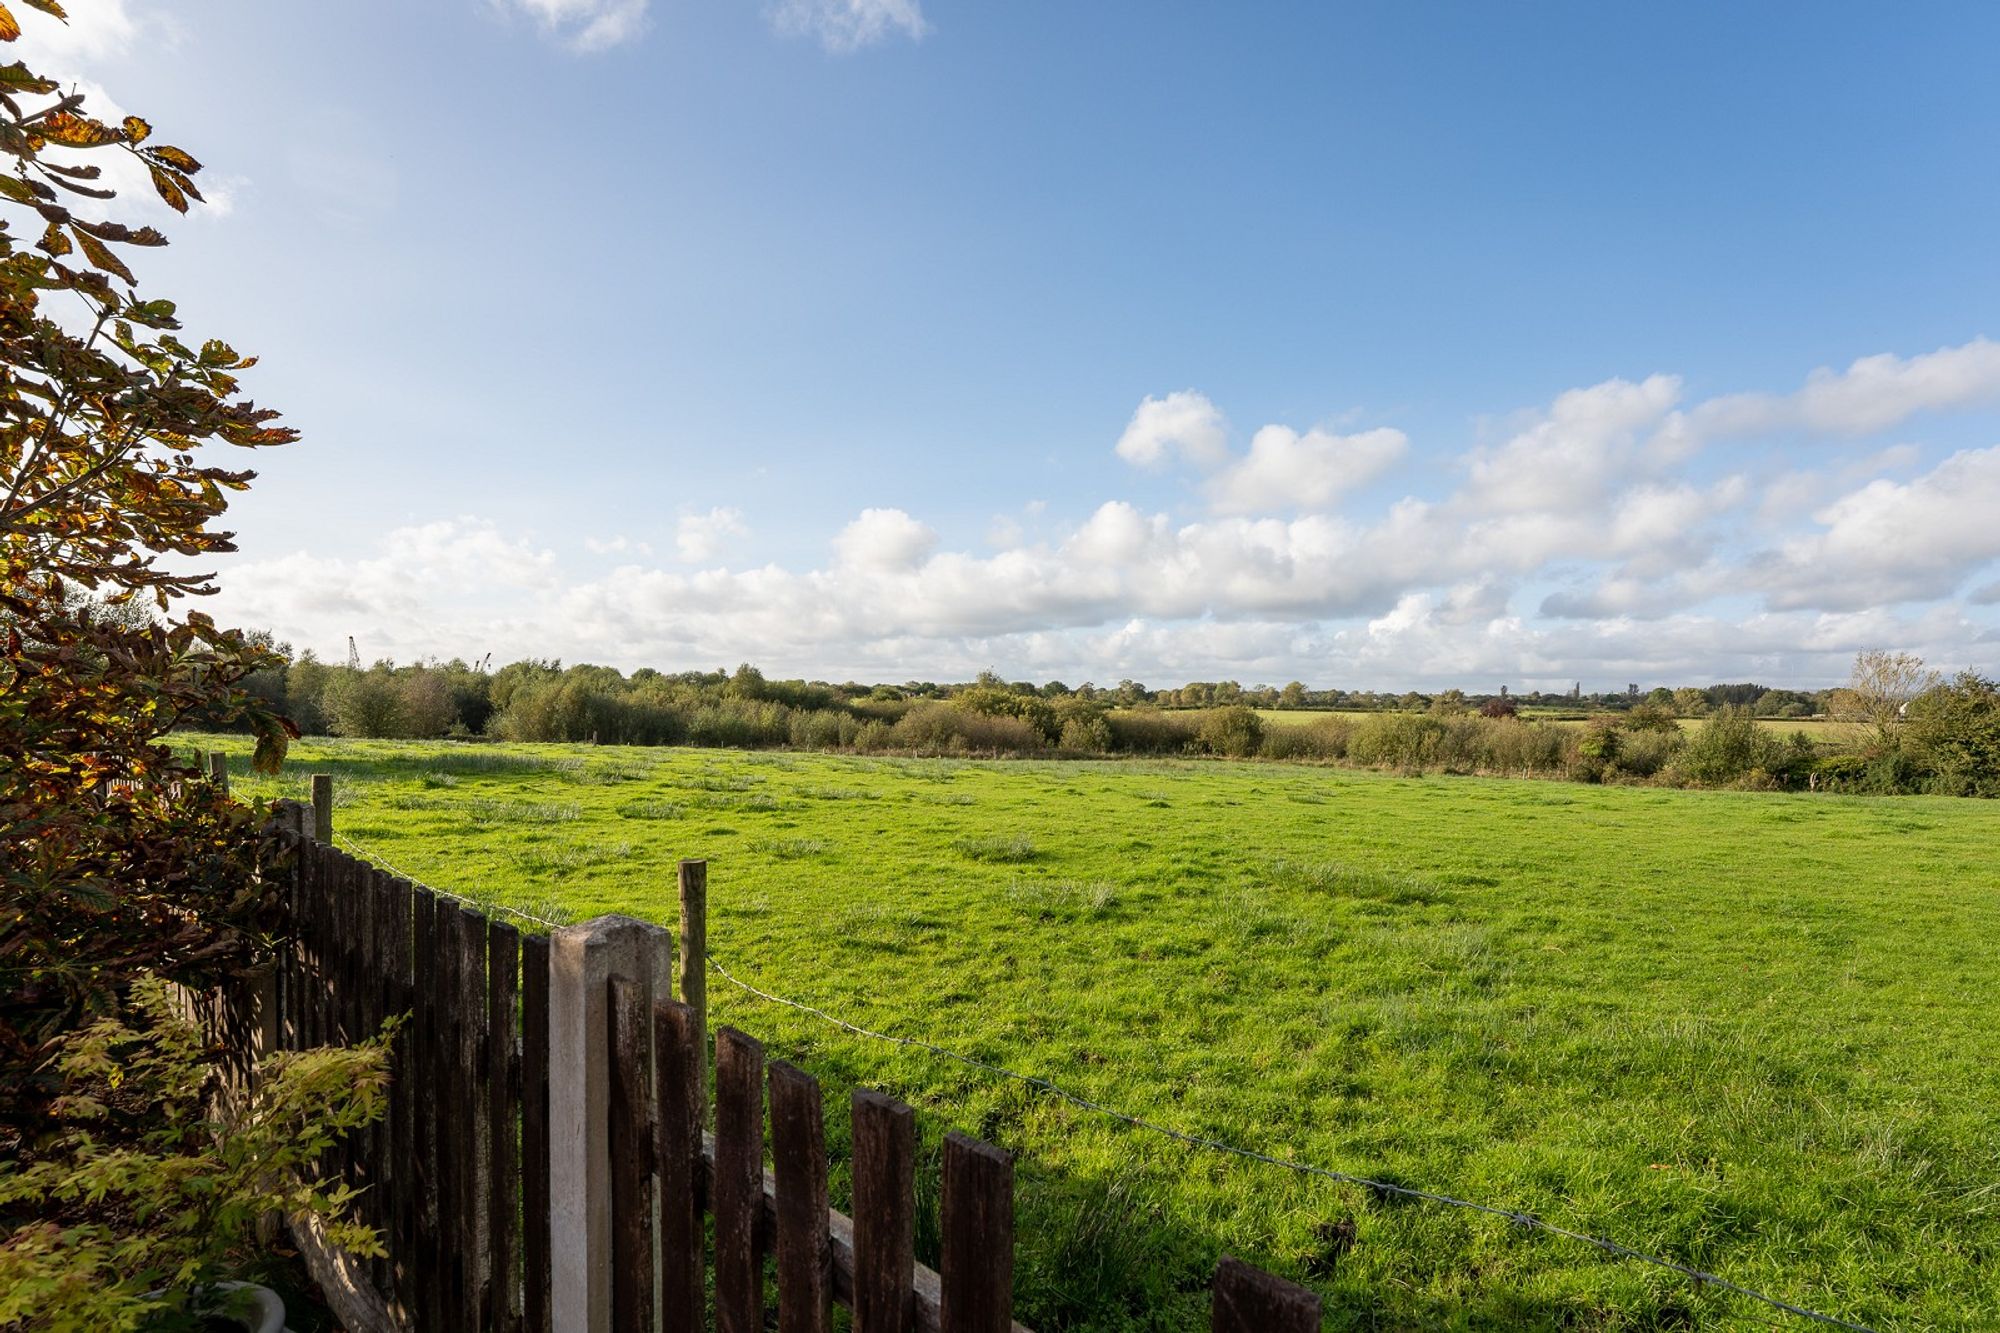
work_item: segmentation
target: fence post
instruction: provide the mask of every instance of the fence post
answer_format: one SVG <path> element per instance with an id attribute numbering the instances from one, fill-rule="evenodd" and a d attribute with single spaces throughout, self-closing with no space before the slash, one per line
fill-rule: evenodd
<path id="1" fill-rule="evenodd" d="M 682 859 L 679 863 L 680 926 L 679 985 L 681 1001 L 694 1011 L 694 1023 L 699 1048 L 704 1054 L 695 1071 L 696 1084 L 695 1099 L 698 1107 L 706 1107 L 705 1087 L 707 1035 L 706 958 L 706 860 Z"/>
<path id="2" fill-rule="evenodd" d="M 213 751 L 209 757 L 209 768 L 211 779 L 226 796 L 229 791 L 229 776 L 227 755 L 220 751 Z"/>
<path id="3" fill-rule="evenodd" d="M 1315 1293 L 1256 1269 L 1231 1256 L 1222 1257 L 1213 1281 L 1211 1333 L 1317 1333 L 1321 1325 L 1321 1300 Z"/>
<path id="4" fill-rule="evenodd" d="M 313 838 L 324 843 L 331 843 L 333 836 L 333 823 L 332 819 L 333 801 L 332 778 L 330 774 L 314 774 L 311 778 L 311 800 L 313 816 Z"/>
<path id="5" fill-rule="evenodd" d="M 549 951 L 548 1130 L 549 1217 L 527 1222 L 549 1227 L 551 1326 L 560 1333 L 610 1333 L 612 1280 L 610 1112 L 610 980 L 617 976 L 630 982 L 642 1013 L 649 1014 L 656 1000 L 668 999 L 673 962 L 673 939 L 664 929 L 630 917 L 611 915 L 552 932 Z M 650 1058 L 638 1082 L 650 1091 Z M 622 1169 L 639 1169 L 637 1162 L 620 1164 Z"/>
<path id="6" fill-rule="evenodd" d="M 954 1131 L 945 1136 L 940 1215 L 942 1237 L 940 1322 L 943 1333 L 1007 1333 L 1012 1324 L 1013 1223 L 1014 1170 L 1011 1153 Z"/>

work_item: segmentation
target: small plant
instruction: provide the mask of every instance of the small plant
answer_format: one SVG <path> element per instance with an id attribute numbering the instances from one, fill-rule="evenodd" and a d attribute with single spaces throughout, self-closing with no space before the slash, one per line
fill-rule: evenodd
<path id="1" fill-rule="evenodd" d="M 1033 860 L 1039 854 L 1031 839 L 1023 835 L 1005 836 L 972 836 L 957 838 L 952 844 L 953 849 L 968 858 L 976 861 L 1004 863 L 1021 863 Z"/>
<path id="2" fill-rule="evenodd" d="M 139 1027 L 108 1017 L 64 1038 L 56 1061 L 64 1089 L 53 1110 L 72 1129 L 19 1164 L 0 1165 L 0 1215 L 28 1218 L 0 1234 L 0 1328 L 27 1327 L 54 1333 L 195 1328 L 225 1301 L 217 1285 L 246 1266 L 259 1219 L 270 1213 L 320 1220 L 330 1244 L 360 1257 L 384 1254 L 379 1235 L 351 1217 L 352 1189 L 320 1179 L 317 1164 L 327 1147 L 382 1115 L 387 1099 L 390 1031 L 357 1046 L 276 1053 L 259 1062 L 250 1092 L 228 1111 L 212 1112 L 215 1073 L 198 1030 L 178 1014 L 166 983 L 145 975 L 132 988 Z"/>

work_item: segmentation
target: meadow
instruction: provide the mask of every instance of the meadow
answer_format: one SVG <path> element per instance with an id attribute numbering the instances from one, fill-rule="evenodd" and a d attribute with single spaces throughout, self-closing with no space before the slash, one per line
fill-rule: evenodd
<path id="1" fill-rule="evenodd" d="M 2000 805 L 1974 800 L 1713 792 L 1460 777 L 1412 778 L 1283 762 L 914 760 L 780 752 L 317 740 L 296 745 L 281 777 L 250 779 L 242 738 L 192 737 L 231 753 L 239 795 L 303 795 L 310 772 L 334 774 L 337 832 L 424 883 L 575 920 L 614 910 L 672 924 L 677 858 L 709 858 L 712 955 L 742 979 L 878 1030 L 935 1042 L 1173 1127 L 1291 1159 L 1529 1212 L 1877 1329 L 2000 1326 Z M 1205 1282 L 1218 1253 L 1228 1250 L 1321 1290 L 1329 1328 L 1665 1329 L 1795 1320 L 1671 1273 L 1499 1220 L 1188 1147 L 927 1053 L 860 1038 L 715 979 L 712 1019 L 740 1026 L 826 1081 L 831 1135 L 844 1145 L 847 1087 L 877 1086 L 916 1105 L 928 1153 L 948 1127 L 980 1134 L 1020 1153 L 1017 1318 L 1041 1330 L 1205 1328 Z"/>

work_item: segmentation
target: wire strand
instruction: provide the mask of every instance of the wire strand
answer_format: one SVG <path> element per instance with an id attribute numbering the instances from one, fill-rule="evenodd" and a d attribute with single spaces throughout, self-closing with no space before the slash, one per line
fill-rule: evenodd
<path id="1" fill-rule="evenodd" d="M 1607 1253 L 1669 1269 L 1702 1284 L 1739 1295 L 1791 1315 L 1859 1333 L 1876 1333 L 1870 1327 L 1796 1305 L 1674 1260 L 1654 1255 L 1609 1239 L 1561 1227 L 1529 1213 L 1269 1155 L 1259 1151 L 1152 1122 L 1072 1092 L 1043 1077 L 1025 1074 L 919 1039 L 875 1031 L 850 1022 L 811 1005 L 772 994 L 738 978 L 711 954 L 708 965 L 739 989 L 766 1001 L 803 1012 L 858 1036 L 925 1051 L 969 1067 L 1031 1085 L 1084 1110 L 1196 1147 L 1280 1167 L 1297 1173 L 1502 1218 L 1525 1229 L 1536 1229 L 1597 1247 Z"/>
<path id="2" fill-rule="evenodd" d="M 505 912 L 522 919 L 540 924 L 552 930 L 561 929 L 563 924 L 537 914 L 499 902 L 476 898 L 428 884 L 405 872 L 386 859 L 345 834 L 336 833 L 335 838 L 359 856 L 391 874 L 425 889 L 431 893 L 486 910 Z"/>

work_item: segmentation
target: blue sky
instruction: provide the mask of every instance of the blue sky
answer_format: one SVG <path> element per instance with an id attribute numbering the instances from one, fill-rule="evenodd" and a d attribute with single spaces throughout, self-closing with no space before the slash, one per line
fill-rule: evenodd
<path id="1" fill-rule="evenodd" d="M 2000 11 L 1989 5 L 1092 5 L 898 0 L 432 0 L 420 5 L 77 0 L 71 33 L 28 15 L 31 55 L 101 87 L 207 162 L 222 206 L 185 223 L 142 275 L 205 332 L 263 354 L 252 388 L 305 432 L 232 512 L 243 551 L 225 566 L 217 612 L 330 654 L 547 656 L 674 669 L 755 660 L 781 672 L 846 677 L 1214 678 L 1356 686 L 1838 680 L 1859 648 L 1913 648 L 1943 667 L 2000 668 L 2000 142 Z"/>

